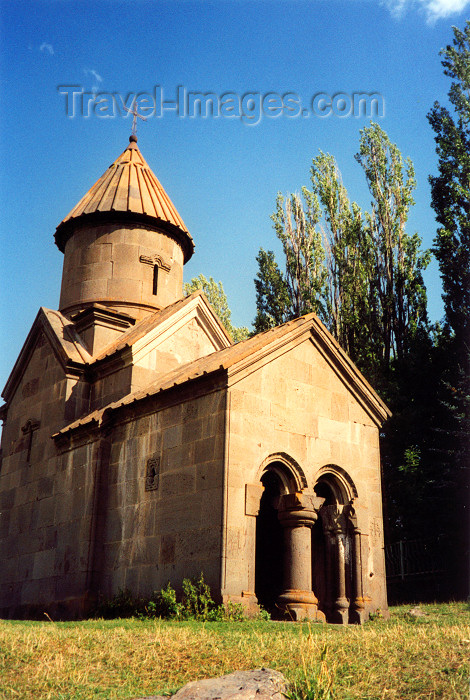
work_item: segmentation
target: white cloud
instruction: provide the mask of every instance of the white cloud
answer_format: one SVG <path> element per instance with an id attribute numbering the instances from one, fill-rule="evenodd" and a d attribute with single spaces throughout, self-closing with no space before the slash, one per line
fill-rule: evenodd
<path id="1" fill-rule="evenodd" d="M 54 53 L 54 50 L 52 45 L 48 43 L 44 42 L 40 45 L 39 49 L 41 52 L 45 52 L 46 51 L 51 55 L 55 54 Z"/>
<path id="2" fill-rule="evenodd" d="M 94 83 L 91 88 L 92 92 L 97 92 L 99 89 L 99 85 L 103 80 L 103 79 L 96 70 L 92 69 L 84 69 L 84 73 L 88 76 L 92 76 L 94 80 Z"/>
<path id="3" fill-rule="evenodd" d="M 382 2 L 390 11 L 393 16 L 398 18 L 404 15 L 406 11 L 414 7 L 420 9 L 425 13 L 428 23 L 433 23 L 439 19 L 463 12 L 470 4 L 470 0 L 382 0 Z"/>
<path id="4" fill-rule="evenodd" d="M 453 14 L 457 14 L 463 12 L 470 4 L 469 0 L 421 0 L 421 3 L 425 9 L 428 17 L 428 20 L 433 21 L 440 18 L 447 17 Z"/>

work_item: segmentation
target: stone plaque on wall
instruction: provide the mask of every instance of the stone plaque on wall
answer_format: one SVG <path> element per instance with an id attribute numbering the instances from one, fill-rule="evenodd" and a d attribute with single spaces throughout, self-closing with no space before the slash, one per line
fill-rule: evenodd
<path id="1" fill-rule="evenodd" d="M 245 515 L 257 516 L 259 512 L 261 496 L 262 496 L 265 487 L 261 484 L 245 484 Z"/>

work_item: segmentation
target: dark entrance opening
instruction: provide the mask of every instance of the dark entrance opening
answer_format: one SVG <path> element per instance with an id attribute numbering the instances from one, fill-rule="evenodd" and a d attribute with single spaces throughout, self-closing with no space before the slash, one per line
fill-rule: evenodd
<path id="1" fill-rule="evenodd" d="M 339 578 L 338 567 L 338 534 L 326 533 L 320 508 L 320 514 L 312 530 L 312 585 L 319 602 L 317 607 L 324 612 L 328 622 L 338 622 L 335 602 L 338 595 Z M 340 511 L 343 505 L 348 502 L 348 497 L 336 478 L 329 474 L 321 477 L 314 487 L 315 495 L 325 498 L 322 508 L 337 505 Z M 345 516 L 340 516 L 338 523 L 340 530 L 339 538 L 344 549 L 344 572 L 345 596 L 348 600 L 352 599 L 353 592 L 352 575 L 352 565 L 353 549 L 350 529 Z"/>
<path id="2" fill-rule="evenodd" d="M 282 591 L 283 575 L 283 530 L 278 518 L 278 504 L 281 491 L 281 481 L 278 475 L 272 471 L 267 471 L 261 479 L 265 489 L 262 496 L 256 526 L 256 553 L 255 576 L 255 592 L 258 599 L 258 603 L 270 612 L 274 612 L 276 608 L 276 601 Z"/>

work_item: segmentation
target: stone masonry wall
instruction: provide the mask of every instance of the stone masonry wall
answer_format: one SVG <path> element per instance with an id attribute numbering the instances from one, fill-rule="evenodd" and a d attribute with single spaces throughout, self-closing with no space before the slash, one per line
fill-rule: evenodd
<path id="1" fill-rule="evenodd" d="M 75 408 L 76 378 L 66 377 L 45 337 L 41 332 L 29 362 L 10 404 L 2 436 L 2 464 L 0 473 L 0 614 L 12 615 L 34 612 L 48 605 L 58 597 L 68 597 L 76 595 L 77 587 L 71 585 L 71 577 L 83 576 L 85 568 L 87 529 L 89 525 L 87 500 L 90 494 L 89 456 L 77 453 L 63 458 L 57 464 L 57 453 L 51 435 L 65 424 L 67 412 Z M 33 430 L 31 443 L 29 433 L 24 434 L 22 428 L 29 420 L 37 422 L 38 428 Z"/>
<path id="2" fill-rule="evenodd" d="M 78 228 L 66 243 L 59 310 L 67 312 L 77 311 L 92 302 L 98 302 L 127 313 L 140 320 L 151 308 L 160 309 L 182 297 L 183 253 L 178 243 L 163 233 L 135 224 L 109 224 Z M 157 253 L 163 260 L 164 264 L 171 269 L 159 269 L 157 295 L 153 295 L 153 265 L 141 262 L 141 255 L 151 259 Z"/>
<path id="3" fill-rule="evenodd" d="M 386 595 L 384 571 L 379 442 L 377 427 L 309 340 L 305 341 L 235 384 L 229 391 L 230 431 L 227 458 L 228 470 L 227 561 L 223 591 L 226 596 L 237 598 L 243 591 L 254 591 L 254 569 L 256 517 L 245 514 L 245 485 L 259 483 L 263 464 L 273 453 L 285 453 L 298 463 L 304 472 L 308 483 L 307 491 L 312 492 L 321 469 L 332 464 L 346 471 L 354 481 L 358 494 L 355 504 L 362 535 L 364 592 L 372 597 L 375 608 L 386 609 Z"/>
<path id="4" fill-rule="evenodd" d="M 109 436 L 110 451 L 108 463 L 102 474 L 99 511 L 106 514 L 99 523 L 97 537 L 104 544 L 97 558 L 96 571 L 97 590 L 107 598 L 127 587 L 137 594 L 148 595 L 166 585 L 170 581 L 177 589 L 183 578 L 197 576 L 202 570 L 214 593 L 220 590 L 220 565 L 225 404 L 224 391 L 214 391 L 198 398 L 182 397 L 183 403 L 155 409 L 145 414 L 115 426 Z M 149 461 L 154 472 L 147 473 Z M 178 390 L 174 391 L 173 401 L 177 400 Z"/>
<path id="5" fill-rule="evenodd" d="M 128 365 L 114 363 L 110 371 L 98 376 L 92 385 L 91 392 L 90 410 L 98 409 L 124 396 L 129 393 L 147 388 L 162 375 L 185 363 L 201 358 L 219 349 L 215 342 L 200 325 L 197 319 L 192 318 L 154 347 L 150 347 L 149 352 Z"/>

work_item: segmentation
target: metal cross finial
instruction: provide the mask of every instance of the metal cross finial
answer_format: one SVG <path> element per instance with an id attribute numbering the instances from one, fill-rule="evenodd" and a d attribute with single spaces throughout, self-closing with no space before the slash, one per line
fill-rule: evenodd
<path id="1" fill-rule="evenodd" d="M 132 103 L 133 109 L 128 108 L 124 104 L 124 109 L 128 112 L 134 115 L 133 119 L 132 128 L 132 135 L 136 136 L 137 124 L 137 117 L 138 117 L 144 121 L 146 121 L 146 117 L 143 116 L 139 114 L 137 110 L 138 106 L 137 98 L 136 97 Z"/>

